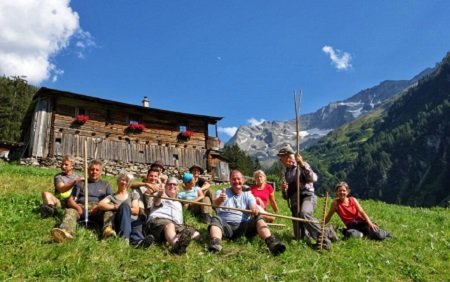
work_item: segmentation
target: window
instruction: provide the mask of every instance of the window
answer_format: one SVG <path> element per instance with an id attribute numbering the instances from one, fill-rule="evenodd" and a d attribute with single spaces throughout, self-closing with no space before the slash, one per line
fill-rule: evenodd
<path id="1" fill-rule="evenodd" d="M 142 117 L 141 115 L 133 114 L 129 114 L 129 119 L 128 124 L 137 124 L 142 123 Z"/>
<path id="2" fill-rule="evenodd" d="M 86 109 L 84 108 L 78 107 L 77 109 L 76 107 L 75 114 L 76 115 L 86 115 Z"/>
<path id="3" fill-rule="evenodd" d="M 188 126 L 187 128 L 187 125 L 180 125 L 179 128 L 179 132 L 183 132 L 187 130 Z"/>

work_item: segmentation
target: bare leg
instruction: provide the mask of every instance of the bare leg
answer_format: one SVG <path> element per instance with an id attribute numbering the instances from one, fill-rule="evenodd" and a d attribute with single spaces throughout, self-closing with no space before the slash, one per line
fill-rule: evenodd
<path id="1" fill-rule="evenodd" d="M 272 235 L 265 221 L 263 220 L 258 220 L 256 224 L 257 232 L 261 239 L 264 240 Z"/>
<path id="2" fill-rule="evenodd" d="M 56 206 L 57 204 L 57 199 L 52 193 L 48 192 L 43 192 L 42 195 L 42 200 L 44 205 L 49 205 Z"/>
<path id="3" fill-rule="evenodd" d="M 168 243 L 173 247 L 177 240 L 176 235 L 175 225 L 172 223 L 168 223 L 170 224 L 165 225 L 164 230 L 165 238 Z"/>
<path id="4" fill-rule="evenodd" d="M 219 227 L 212 225 L 210 227 L 210 237 L 212 238 L 216 238 L 220 240 L 222 239 L 222 231 Z"/>

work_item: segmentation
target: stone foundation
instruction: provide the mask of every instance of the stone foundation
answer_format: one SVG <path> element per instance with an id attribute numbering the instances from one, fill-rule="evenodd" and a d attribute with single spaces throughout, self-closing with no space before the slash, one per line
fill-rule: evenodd
<path id="1" fill-rule="evenodd" d="M 142 178 L 146 177 L 147 172 L 150 167 L 150 164 L 134 163 L 126 163 L 119 161 L 102 160 L 103 164 L 103 175 L 115 176 L 119 174 L 124 171 L 133 174 L 137 178 Z M 62 161 L 62 156 L 57 156 L 52 158 L 24 158 L 20 159 L 20 165 L 29 166 L 41 167 L 46 168 L 54 168 L 59 169 Z M 164 174 L 170 176 L 174 176 L 180 179 L 183 173 L 188 171 L 188 168 L 181 167 L 179 168 L 169 166 L 165 166 L 165 170 Z M 75 162 L 74 169 L 80 171 L 84 171 L 84 159 L 80 157 L 75 157 Z M 210 174 L 204 174 L 200 176 L 210 182 L 212 178 Z M 88 159 L 88 164 L 90 161 Z"/>

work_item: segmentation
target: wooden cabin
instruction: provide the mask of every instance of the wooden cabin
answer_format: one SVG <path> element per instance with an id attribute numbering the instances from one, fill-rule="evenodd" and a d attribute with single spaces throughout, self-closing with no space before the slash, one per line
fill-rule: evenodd
<path id="1" fill-rule="evenodd" d="M 223 118 L 210 116 L 169 111 L 148 107 L 148 101 L 145 97 L 142 105 L 135 105 L 42 87 L 34 96 L 32 105 L 34 109 L 31 119 L 31 127 L 29 131 L 27 153 L 29 157 L 46 158 L 69 154 L 82 157 L 85 139 L 88 144 L 88 159 L 95 158 L 123 163 L 142 163 L 149 164 L 160 159 L 165 165 L 175 167 L 180 169 L 187 168 L 194 164 L 200 165 L 211 172 L 210 159 L 218 157 L 209 156 L 210 149 L 218 149 L 217 122 Z M 210 137 L 208 130 L 210 124 L 215 126 L 214 137 Z"/>

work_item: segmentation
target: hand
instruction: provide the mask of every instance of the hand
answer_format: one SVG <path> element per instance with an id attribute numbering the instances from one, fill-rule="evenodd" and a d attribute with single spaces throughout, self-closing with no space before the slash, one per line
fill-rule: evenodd
<path id="1" fill-rule="evenodd" d="M 304 166 L 304 162 L 302 156 L 298 153 L 295 154 L 295 159 L 297 164 L 302 167 Z"/>
<path id="2" fill-rule="evenodd" d="M 161 185 L 159 188 L 159 190 L 157 194 L 158 197 L 161 197 L 163 195 L 164 191 L 164 187 Z"/>
<path id="3" fill-rule="evenodd" d="M 281 188 L 283 192 L 287 192 L 288 188 L 288 183 L 285 181 L 284 180 L 281 184 Z"/>
<path id="4" fill-rule="evenodd" d="M 379 230 L 379 227 L 375 224 L 374 224 L 371 222 L 369 222 L 368 225 L 369 225 L 369 229 L 375 232 Z"/>
<path id="5" fill-rule="evenodd" d="M 258 205 L 253 205 L 250 209 L 253 216 L 256 216 L 254 217 L 258 216 L 259 212 L 259 210 L 257 206 Z"/>
<path id="6" fill-rule="evenodd" d="M 79 205 L 76 209 L 78 214 L 79 214 L 80 218 L 83 214 L 83 210 Z"/>
<path id="7" fill-rule="evenodd" d="M 96 204 L 90 211 L 89 213 L 92 215 L 95 215 L 98 211 L 98 207 Z"/>
<path id="8" fill-rule="evenodd" d="M 226 189 L 222 189 L 222 193 L 219 195 L 218 200 L 220 203 L 224 203 L 222 202 L 226 201 L 227 198 L 226 193 Z"/>

